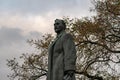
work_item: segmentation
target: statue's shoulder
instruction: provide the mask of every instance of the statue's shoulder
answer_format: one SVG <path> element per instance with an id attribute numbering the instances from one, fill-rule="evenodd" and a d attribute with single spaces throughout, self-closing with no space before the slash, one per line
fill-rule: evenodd
<path id="1" fill-rule="evenodd" d="M 71 38 L 73 38 L 71 34 L 69 33 L 66 33 L 62 36 L 66 39 Z"/>

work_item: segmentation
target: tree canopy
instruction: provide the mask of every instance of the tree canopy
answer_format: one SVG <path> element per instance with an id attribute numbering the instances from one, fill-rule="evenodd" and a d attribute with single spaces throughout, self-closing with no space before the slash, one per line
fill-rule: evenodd
<path id="1" fill-rule="evenodd" d="M 71 19 L 67 17 L 63 18 L 67 25 L 67 29 L 66 31 L 71 33 L 73 35 L 76 47 L 77 52 L 76 73 L 75 71 L 77 80 L 90 80 L 88 79 L 95 80 L 93 79 L 100 80 L 119 80 L 120 78 L 120 71 L 117 69 L 120 68 L 120 0 L 94 0 L 93 2 L 94 8 L 90 10 L 96 12 L 96 15 L 91 17 L 92 18 L 86 17 L 85 17 L 81 19 L 75 18 Z M 50 34 L 45 34 L 42 39 L 34 40 L 35 39 L 28 40 L 28 43 L 32 45 L 35 45 L 35 48 L 39 50 L 40 52 L 36 54 L 37 53 L 29 54 L 24 54 L 19 58 L 23 60 L 23 64 L 19 64 L 19 62 L 17 62 L 16 58 L 8 60 L 7 59 L 8 63 L 7 64 L 10 69 L 14 72 L 10 74 L 9 77 L 13 80 L 16 78 L 17 78 L 20 80 L 36 80 L 41 77 L 46 75 L 47 71 L 47 63 L 48 63 L 47 59 L 48 51 L 47 53 L 48 47 L 48 45 L 52 42 L 53 38 L 54 37 Z"/>

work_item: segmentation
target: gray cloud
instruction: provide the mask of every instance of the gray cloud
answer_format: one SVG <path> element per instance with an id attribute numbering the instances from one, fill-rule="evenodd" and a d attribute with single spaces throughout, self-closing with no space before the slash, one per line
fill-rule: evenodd
<path id="1" fill-rule="evenodd" d="M 60 10 L 64 13 L 62 14 L 66 13 L 73 14 L 71 13 L 76 13 L 76 12 L 80 14 L 81 13 L 83 12 L 81 11 L 85 11 L 83 10 L 88 9 L 88 6 L 91 6 L 90 0 L 0 0 L 0 10 L 4 12 L 5 11 L 11 12 L 13 14 L 17 13 L 21 13 L 26 14 L 24 13 L 35 14 L 43 14 L 47 12 L 52 11 Z M 89 10 L 86 10 L 87 11 Z"/>
<path id="2" fill-rule="evenodd" d="M 17 28 L 12 28 L 2 27 L 0 30 L 0 43 L 1 45 L 0 46 L 7 45 L 11 45 L 12 43 L 21 42 L 24 38 L 24 36 L 22 34 L 22 30 L 21 30 Z"/>
<path id="3" fill-rule="evenodd" d="M 13 59 L 11 58 L 15 57 L 17 58 L 23 53 L 29 52 L 27 53 L 34 51 L 33 48 L 34 47 L 32 47 L 28 44 L 26 42 L 27 39 L 32 39 L 30 38 L 35 39 L 41 38 L 41 35 L 43 35 L 39 32 L 34 31 L 24 34 L 22 30 L 18 28 L 13 28 L 1 27 L 0 30 L 0 76 L 1 80 L 8 80 L 7 76 L 10 71 L 7 66 L 6 63 L 8 62 L 5 60 L 9 59 Z"/>
<path id="4" fill-rule="evenodd" d="M 36 31 L 32 31 L 28 33 L 25 35 L 24 35 L 22 30 L 18 28 L 13 28 L 1 27 L 0 32 L 0 47 L 3 46 L 7 46 L 13 44 L 17 43 L 15 44 L 20 43 L 21 43 L 27 40 L 27 39 L 34 38 L 38 38 L 43 34 L 41 33 Z"/>

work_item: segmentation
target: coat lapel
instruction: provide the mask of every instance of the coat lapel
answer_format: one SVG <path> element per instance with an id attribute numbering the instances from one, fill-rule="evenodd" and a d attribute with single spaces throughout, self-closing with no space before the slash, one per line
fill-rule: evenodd
<path id="1" fill-rule="evenodd" d="M 58 39 L 59 38 L 55 38 L 55 40 L 51 43 L 50 47 L 51 47 L 55 44 Z"/>
<path id="2" fill-rule="evenodd" d="M 51 44 L 50 47 L 54 47 L 52 46 L 57 42 L 58 38 L 59 40 L 60 38 L 65 32 L 64 30 L 62 33 L 61 31 L 61 35 L 60 33 Z"/>

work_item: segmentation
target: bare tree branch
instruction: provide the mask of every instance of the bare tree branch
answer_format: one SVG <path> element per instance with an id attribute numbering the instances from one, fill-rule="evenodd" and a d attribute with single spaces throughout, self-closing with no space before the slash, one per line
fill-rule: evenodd
<path id="1" fill-rule="evenodd" d="M 89 43 L 94 44 L 100 46 L 101 46 L 107 50 L 114 53 L 120 53 L 120 51 L 118 50 L 114 50 L 110 49 L 107 45 L 99 44 L 101 43 L 94 42 L 87 40 L 89 41 L 82 41 L 75 45 L 77 46 L 81 44 L 82 43 Z"/>
<path id="2" fill-rule="evenodd" d="M 79 72 L 77 71 L 74 73 L 79 74 L 89 77 L 88 78 L 94 79 L 103 80 L 103 78 L 95 75 L 94 76 L 90 75 L 86 72 Z"/>

